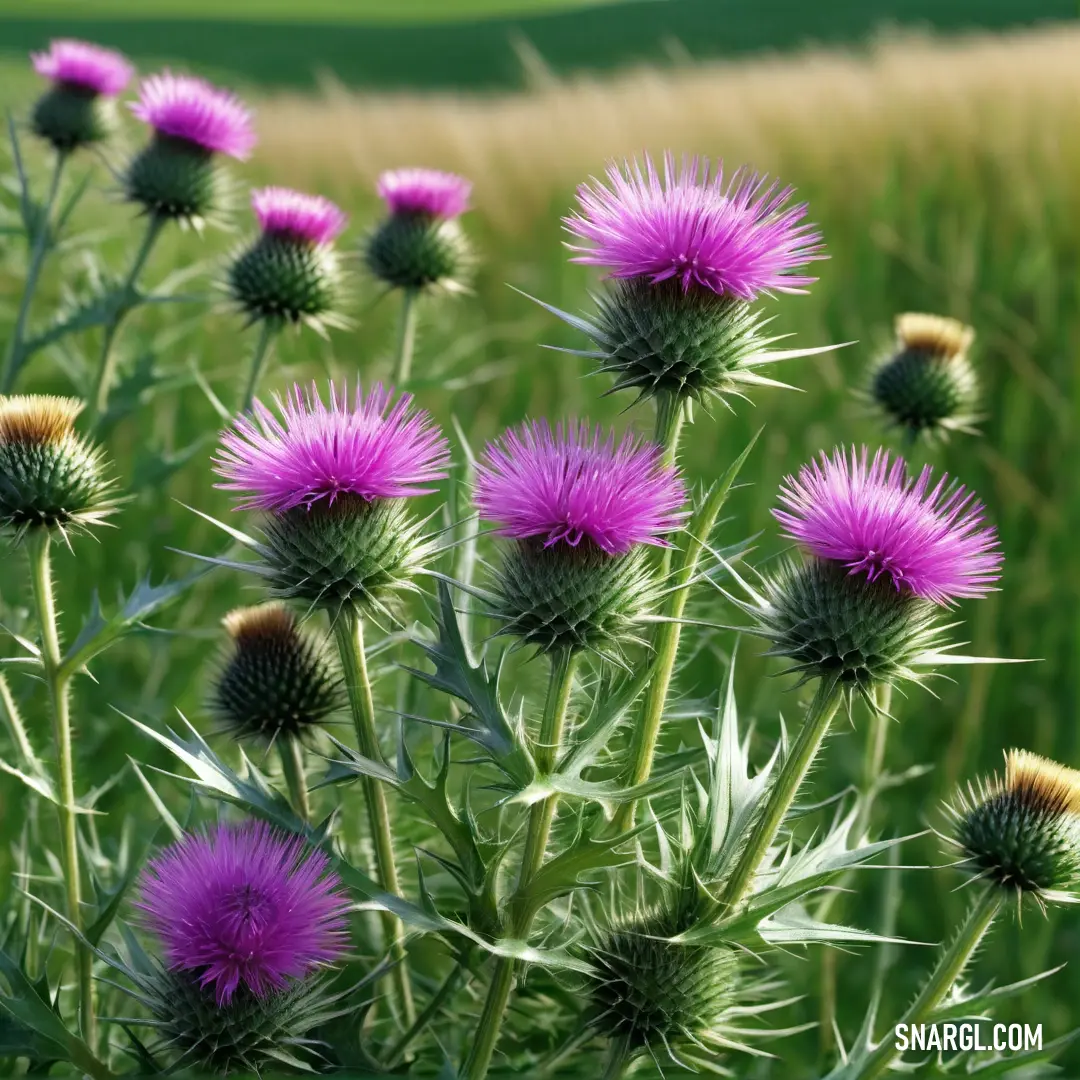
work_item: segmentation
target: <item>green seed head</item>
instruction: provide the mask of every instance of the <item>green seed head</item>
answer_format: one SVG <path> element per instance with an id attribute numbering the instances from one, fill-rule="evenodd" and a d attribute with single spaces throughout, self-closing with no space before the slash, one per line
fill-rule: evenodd
<path id="1" fill-rule="evenodd" d="M 970 871 L 1007 889 L 1023 893 L 1070 892 L 1080 887 L 1080 773 L 1027 751 L 1013 750 L 1006 755 L 1005 779 L 996 776 L 969 790 L 951 810 L 955 823 L 954 839 L 967 858 Z"/>
<path id="2" fill-rule="evenodd" d="M 273 592 L 278 598 L 299 600 L 329 610 L 332 616 L 350 605 L 373 615 L 383 614 L 396 593 L 415 588 L 412 579 L 431 554 L 431 544 L 422 537 L 422 527 L 407 508 L 406 500 L 384 499 L 367 500 L 349 495 L 337 498 L 332 505 L 315 504 L 312 508 L 298 507 L 268 519 L 264 528 Z"/>
<path id="3" fill-rule="evenodd" d="M 266 233 L 233 261 L 228 271 L 228 288 L 233 299 L 252 321 L 265 320 L 321 324 L 338 303 L 342 275 L 337 255 L 329 245 L 316 245 L 281 234 Z"/>
<path id="4" fill-rule="evenodd" d="M 921 674 L 914 668 L 920 655 L 939 645 L 942 631 L 938 610 L 932 603 L 897 589 L 886 574 L 871 583 L 863 575 L 852 575 L 844 565 L 831 560 L 809 559 L 804 562 L 787 561 L 764 585 L 763 603 L 742 605 L 758 622 L 754 632 L 773 643 L 768 654 L 791 659 L 791 670 L 802 674 L 804 681 L 819 678 L 837 683 L 850 694 L 857 693 L 869 701 L 875 685 L 905 680 L 919 681 Z"/>
<path id="5" fill-rule="evenodd" d="M 279 737 L 300 738 L 325 721 L 343 702 L 341 679 L 332 664 L 325 643 L 301 629 L 293 613 L 280 602 L 233 610 L 222 622 L 232 643 L 213 686 L 211 709 L 230 733 L 271 743 Z"/>
<path id="6" fill-rule="evenodd" d="M 460 291 L 464 288 L 472 262 L 471 248 L 458 221 L 419 213 L 395 213 L 386 218 L 368 238 L 364 258 L 371 273 L 391 287 L 414 290 L 437 289 L 448 291 Z"/>
<path id="7" fill-rule="evenodd" d="M 115 503 L 110 500 L 112 481 L 107 477 L 103 450 L 74 432 L 74 422 L 83 406 L 78 400 L 42 395 L 0 397 L 0 523 L 20 534 L 30 529 L 43 528 L 63 531 L 98 524 L 114 511 Z"/>
<path id="8" fill-rule="evenodd" d="M 224 175 L 212 152 L 186 140 L 156 133 L 150 142 L 130 163 L 124 179 L 125 192 L 128 199 L 139 204 L 150 214 L 187 223 L 199 223 L 225 208 L 227 189 Z"/>
<path id="9" fill-rule="evenodd" d="M 967 355 L 974 338 L 973 329 L 955 320 L 932 315 L 908 313 L 896 319 L 897 343 L 895 351 L 878 364 L 872 374 L 870 395 L 889 420 L 912 438 L 945 436 L 951 431 L 972 429 L 979 391 L 977 375 Z"/>
<path id="10" fill-rule="evenodd" d="M 58 82 L 40 97 L 34 107 L 31 117 L 31 126 L 34 134 L 47 141 L 59 152 L 67 153 L 108 139 L 117 129 L 116 103 L 114 99 L 83 86 Z"/>
<path id="11" fill-rule="evenodd" d="M 509 545 L 493 584 L 494 602 L 490 614 L 503 625 L 501 631 L 543 651 L 588 649 L 606 655 L 620 655 L 623 646 L 637 639 L 642 617 L 650 613 L 657 600 L 658 589 L 648 550 L 640 546 L 623 555 L 610 555 L 586 540 L 574 548 L 562 542 L 546 547 L 540 539 L 518 540 Z"/>

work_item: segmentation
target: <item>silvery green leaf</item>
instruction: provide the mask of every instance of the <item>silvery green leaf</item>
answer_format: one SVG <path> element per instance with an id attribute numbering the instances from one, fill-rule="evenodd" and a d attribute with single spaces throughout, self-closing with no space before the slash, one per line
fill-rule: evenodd
<path id="1" fill-rule="evenodd" d="M 1025 979 L 999 987 L 990 982 L 980 990 L 973 993 L 954 992 L 949 999 L 935 1010 L 930 1020 L 935 1023 L 958 1018 L 973 1018 L 987 1014 L 1000 1002 L 1022 994 L 1035 985 L 1064 969 L 1065 963 Z"/>
<path id="2" fill-rule="evenodd" d="M 821 922 L 815 919 L 799 904 L 793 904 L 757 924 L 757 931 L 762 939 L 771 944 L 781 945 L 822 944 L 918 944 L 902 938 L 885 936 L 869 931 L 846 926 Z"/>

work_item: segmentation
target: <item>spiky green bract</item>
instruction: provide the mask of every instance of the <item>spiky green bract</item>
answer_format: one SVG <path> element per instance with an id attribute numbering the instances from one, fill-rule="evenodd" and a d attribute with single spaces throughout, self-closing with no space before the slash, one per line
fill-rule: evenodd
<path id="1" fill-rule="evenodd" d="M 501 632 L 545 653 L 563 649 L 590 650 L 607 657 L 618 658 L 626 645 L 637 641 L 642 618 L 652 611 L 660 592 L 649 551 L 641 545 L 622 555 L 609 555 L 587 539 L 576 546 L 560 543 L 546 546 L 541 538 L 531 538 L 510 543 L 494 576 L 492 605 L 489 614 L 501 624 Z"/>
<path id="2" fill-rule="evenodd" d="M 439 289 L 458 293 L 465 288 L 473 259 L 470 245 L 458 221 L 418 212 L 400 212 L 389 215 L 368 237 L 364 254 L 370 272 L 391 287 L 412 290 Z"/>
<path id="3" fill-rule="evenodd" d="M 282 599 L 294 599 L 328 610 L 332 616 L 348 605 L 377 619 L 386 614 L 395 594 L 416 588 L 412 578 L 431 556 L 434 546 L 424 537 L 422 523 L 413 516 L 403 499 L 371 499 L 344 494 L 329 504 L 321 500 L 309 508 L 301 506 L 267 518 L 264 528 L 266 542 L 263 553 L 271 573 L 272 594 Z"/>
<path id="4" fill-rule="evenodd" d="M 328 244 L 313 245 L 284 234 L 264 233 L 231 263 L 228 270 L 228 287 L 232 298 L 252 321 L 271 320 L 296 324 L 303 322 L 318 326 L 333 320 L 332 313 L 339 299 L 342 274 L 338 256 Z"/>
<path id="5" fill-rule="evenodd" d="M 966 866 L 980 878 L 987 878 L 1007 890 L 1044 897 L 1075 892 L 1080 885 L 1080 773 L 1028 752 L 1015 750 L 1008 752 L 1005 776 L 985 779 L 970 787 L 949 810 L 955 821 L 954 840 L 966 857 Z"/>
<path id="6" fill-rule="evenodd" d="M 672 939 L 675 929 L 668 914 L 656 912 L 627 920 L 604 932 L 586 952 L 594 971 L 586 977 L 585 988 L 590 1004 L 588 1019 L 594 1030 L 622 1042 L 633 1056 L 645 1052 L 674 1057 L 680 1042 L 702 1043 L 717 1032 L 735 999 L 738 980 L 738 956 L 733 949 L 684 944 Z"/>
<path id="7" fill-rule="evenodd" d="M 97 525 L 116 509 L 112 496 L 113 481 L 107 475 L 104 450 L 75 432 L 74 422 L 83 406 L 78 400 L 39 395 L 0 397 L 0 526 L 10 528 L 18 535 L 37 528 L 64 531 Z"/>
<path id="8" fill-rule="evenodd" d="M 817 678 L 839 685 L 849 697 L 858 694 L 873 707 L 873 689 L 880 684 L 894 685 L 903 681 L 921 681 L 925 674 L 917 669 L 923 656 L 941 647 L 945 628 L 937 606 L 912 594 L 898 591 L 891 580 L 883 577 L 871 582 L 835 562 L 811 558 L 804 562 L 786 561 L 764 581 L 763 593 L 752 602 L 741 604 L 754 617 L 756 625 L 749 631 L 772 642 L 767 654 L 791 659 L 792 665 L 788 670 L 802 675 L 802 682 Z"/>
<path id="9" fill-rule="evenodd" d="M 139 977 L 140 997 L 154 1018 L 156 1027 L 176 1066 L 203 1075 L 257 1074 L 265 1070 L 298 1067 L 307 1071 L 317 1047 L 309 1036 L 312 1031 L 341 1014 L 337 997 L 329 992 L 327 979 L 311 977 L 284 990 L 258 998 L 245 986 L 240 987 L 227 1005 L 217 1006 L 213 991 L 199 986 L 198 978 L 186 971 L 160 970 L 156 975 Z"/>
<path id="10" fill-rule="evenodd" d="M 303 738 L 345 703 L 342 679 L 331 662 L 325 643 L 300 627 L 295 616 L 283 604 L 273 603 L 232 611 L 223 621 L 232 643 L 215 680 L 210 704 L 213 712 L 228 731 L 238 737 L 273 742 L 280 738 Z"/>
<path id="11" fill-rule="evenodd" d="M 87 87 L 65 83 L 57 83 L 44 93 L 35 104 L 31 117 L 31 127 L 35 135 L 47 141 L 60 153 L 67 153 L 108 139 L 117 129 L 117 113 L 115 100 Z"/>
<path id="12" fill-rule="evenodd" d="M 131 160 L 123 179 L 125 195 L 129 200 L 142 206 L 147 213 L 158 217 L 196 225 L 226 208 L 228 185 L 213 152 L 187 140 L 156 133 L 144 149 Z"/>

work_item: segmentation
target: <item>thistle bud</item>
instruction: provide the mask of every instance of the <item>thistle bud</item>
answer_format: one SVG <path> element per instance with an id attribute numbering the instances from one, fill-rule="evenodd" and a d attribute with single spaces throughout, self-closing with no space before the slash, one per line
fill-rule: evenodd
<path id="1" fill-rule="evenodd" d="M 280 737 L 301 738 L 326 720 L 343 704 L 342 684 L 323 643 L 300 627 L 295 616 L 282 604 L 272 603 L 231 611 L 222 622 L 232 643 L 215 681 L 210 708 L 232 734 L 272 743 Z"/>
<path id="2" fill-rule="evenodd" d="M 955 820 L 953 839 L 966 858 L 966 865 L 977 877 L 988 879 L 1005 889 L 1053 899 L 1053 894 L 1069 893 L 1080 887 L 1080 772 L 1026 751 L 1013 749 L 1007 753 L 1004 779 L 996 775 L 970 788 L 949 811 Z"/>
<path id="3" fill-rule="evenodd" d="M 215 155 L 246 159 L 256 143 L 250 112 L 237 97 L 202 80 L 166 72 L 142 81 L 139 101 L 131 107 L 137 118 L 149 124 L 155 133 L 149 144 L 132 160 L 123 179 L 127 197 L 157 217 L 197 223 L 223 207 L 227 186 Z"/>
<path id="4" fill-rule="evenodd" d="M 104 451 L 74 432 L 74 422 L 83 406 L 79 400 L 41 395 L 0 397 L 0 523 L 20 534 L 30 529 L 43 528 L 63 531 L 97 525 L 116 509 L 110 497 L 113 483 L 106 474 Z"/>
<path id="5" fill-rule="evenodd" d="M 978 397 L 978 378 L 967 354 L 976 334 L 972 328 L 956 320 L 928 314 L 907 313 L 896 317 L 896 349 L 877 365 L 872 374 L 870 391 L 873 399 L 892 423 L 904 430 L 910 438 L 945 436 L 951 431 L 971 431 Z"/>
<path id="6" fill-rule="evenodd" d="M 616 446 L 614 437 L 583 423 L 562 424 L 553 432 L 546 422 L 532 423 L 510 432 L 488 446 L 478 467 L 475 500 L 482 517 L 496 523 L 496 534 L 514 539 L 493 579 L 491 615 L 502 623 L 503 631 L 543 650 L 584 649 L 617 654 L 655 604 L 660 588 L 646 547 L 667 545 L 662 535 L 678 528 L 684 520 L 685 489 L 674 468 L 663 464 L 661 449 L 628 435 Z"/>
<path id="7" fill-rule="evenodd" d="M 297 385 L 285 400 L 277 399 L 281 420 L 257 401 L 251 417 L 241 416 L 224 436 L 215 468 L 225 481 L 219 486 L 242 495 L 238 507 L 265 511 L 265 543 L 258 546 L 276 596 L 301 600 L 336 612 L 348 604 L 365 611 L 380 611 L 395 592 L 415 587 L 411 580 L 433 551 L 407 504 L 412 497 L 432 492 L 429 484 L 445 475 L 449 447 L 427 413 L 413 409 L 407 394 L 391 405 L 394 392 L 376 385 L 365 397 L 358 386 L 352 405 L 345 389 L 331 385 L 329 406 L 325 405 L 314 387 L 307 398 Z"/>
<path id="8" fill-rule="evenodd" d="M 120 53 L 89 43 L 70 39 L 59 39 L 51 42 L 48 52 L 30 55 L 36 72 L 51 80 L 53 85 L 35 104 L 30 123 L 35 134 L 49 142 L 58 152 L 65 154 L 108 138 L 117 127 L 115 98 L 125 90 L 133 72 L 132 67 Z"/>
<path id="9" fill-rule="evenodd" d="M 371 273 L 391 287 L 416 291 L 435 288 L 451 291 L 462 290 L 472 261 L 471 248 L 457 218 L 468 208 L 471 183 L 460 176 L 433 170 L 412 168 L 383 173 L 376 189 L 386 203 L 389 215 L 368 237 L 365 253 L 366 262 Z"/>
<path id="10" fill-rule="evenodd" d="M 233 299 L 252 321 L 267 320 L 310 323 L 317 326 L 326 322 L 338 300 L 341 281 L 341 267 L 331 244 L 345 226 L 347 219 L 343 212 L 327 199 L 271 186 L 252 192 L 252 204 L 262 230 L 260 237 L 233 260 L 228 272 L 228 286 Z"/>

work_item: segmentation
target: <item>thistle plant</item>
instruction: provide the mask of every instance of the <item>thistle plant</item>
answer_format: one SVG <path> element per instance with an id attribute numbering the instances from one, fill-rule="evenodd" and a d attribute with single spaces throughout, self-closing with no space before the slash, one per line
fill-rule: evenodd
<path id="1" fill-rule="evenodd" d="M 417 325 L 417 299 L 427 291 L 460 292 L 465 288 L 472 261 L 472 251 L 458 219 L 468 209 L 472 183 L 459 175 L 425 168 L 403 168 L 381 174 L 376 191 L 386 204 L 388 215 L 368 236 L 363 254 L 370 273 L 389 288 L 401 291 L 402 297 L 396 354 L 392 380 L 397 386 L 407 383 L 411 372 Z"/>
<path id="2" fill-rule="evenodd" d="M 252 191 L 252 204 L 262 235 L 233 259 L 228 269 L 228 288 L 232 299 L 250 323 L 259 323 L 261 328 L 241 402 L 241 412 L 250 409 L 277 334 L 285 325 L 304 323 L 323 333 L 326 326 L 343 325 L 335 310 L 340 300 L 342 272 L 332 245 L 348 223 L 346 215 L 328 199 L 278 187 L 269 187 Z"/>

